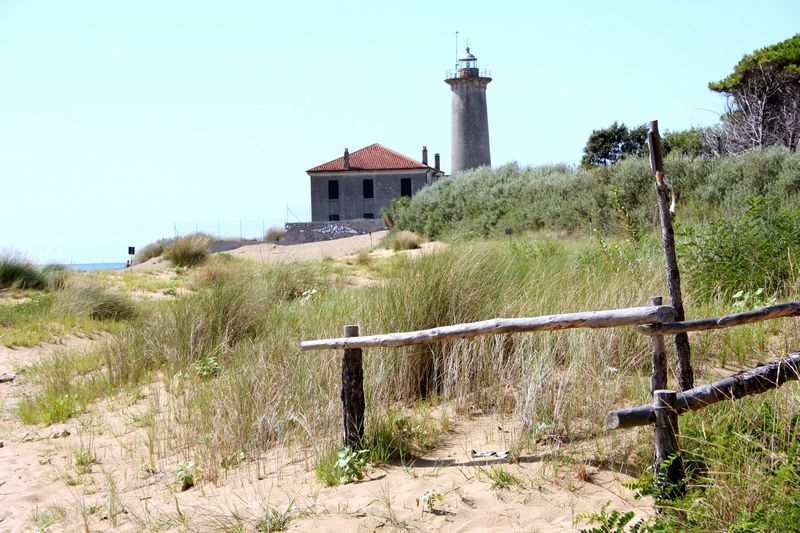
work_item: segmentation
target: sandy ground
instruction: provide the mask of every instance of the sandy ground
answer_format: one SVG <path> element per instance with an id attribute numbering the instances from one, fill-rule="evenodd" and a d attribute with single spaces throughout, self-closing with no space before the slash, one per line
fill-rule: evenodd
<path id="1" fill-rule="evenodd" d="M 14 385 L 0 384 L 3 406 L 0 457 L 0 531 L 233 531 L 241 520 L 248 526 L 241 531 L 253 531 L 253 524 L 270 509 L 289 511 L 290 531 L 337 532 L 350 531 L 575 531 L 574 520 L 579 514 L 600 509 L 605 504 L 646 515 L 652 511 L 647 502 L 635 501 L 621 483 L 629 478 L 612 467 L 598 469 L 589 458 L 601 443 L 593 442 L 570 444 L 568 449 L 552 443 L 521 457 L 519 464 L 510 464 L 504 459 L 472 458 L 471 450 L 506 451 L 516 430 L 512 421 L 488 416 L 454 419 L 454 430 L 437 450 L 405 464 L 371 469 L 363 481 L 327 488 L 314 478 L 311 450 L 288 451 L 279 448 L 266 451 L 257 461 L 248 462 L 230 471 L 216 484 L 201 479 L 196 486 L 182 493 L 172 479 L 178 457 L 168 450 L 168 442 L 154 446 L 152 429 L 141 423 L 147 410 L 165 408 L 169 397 L 157 386 L 151 386 L 136 398 L 126 396 L 102 402 L 91 412 L 63 425 L 27 427 L 14 420 L 9 408 L 26 388 L 20 377 Z M 75 450 L 87 450 L 96 460 L 89 473 L 79 474 L 74 463 Z M 490 475 L 494 466 L 502 467 L 517 479 L 507 488 L 495 487 Z M 431 513 L 424 510 L 420 499 L 427 490 L 443 496 Z M 558 451 L 576 462 L 552 460 Z M 56 509 L 59 518 L 50 524 L 45 518 Z M 70 435 L 52 438 L 66 429 Z"/>
<path id="2" fill-rule="evenodd" d="M 381 231 L 370 234 L 326 241 L 289 245 L 281 245 L 269 243 L 262 243 L 246 245 L 236 249 L 225 252 L 233 256 L 264 262 L 322 260 L 328 258 L 340 258 L 351 255 L 357 254 L 359 250 L 370 248 L 379 244 L 381 240 L 388 232 Z"/>
<path id="3" fill-rule="evenodd" d="M 272 243 L 261 243 L 244 245 L 238 248 L 224 252 L 235 257 L 239 257 L 264 262 L 298 261 L 321 260 L 331 258 L 340 258 L 357 254 L 359 250 L 370 248 L 379 244 L 381 240 L 388 232 L 382 231 L 369 234 L 332 240 L 292 245 L 280 245 Z M 169 262 L 158 256 L 131 268 L 139 270 L 156 270 L 170 268 Z"/>

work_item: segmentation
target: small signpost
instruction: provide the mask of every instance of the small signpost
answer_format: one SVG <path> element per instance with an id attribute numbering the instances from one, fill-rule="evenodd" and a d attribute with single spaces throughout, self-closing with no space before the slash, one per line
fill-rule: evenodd
<path id="1" fill-rule="evenodd" d="M 128 254 L 130 258 L 127 265 L 129 267 L 133 265 L 133 260 L 135 253 L 135 247 L 133 246 L 129 246 L 128 249 Z"/>

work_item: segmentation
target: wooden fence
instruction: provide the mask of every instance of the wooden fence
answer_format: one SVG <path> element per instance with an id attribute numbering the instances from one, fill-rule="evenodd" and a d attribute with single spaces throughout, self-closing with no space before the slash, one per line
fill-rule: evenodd
<path id="1" fill-rule="evenodd" d="M 424 344 L 486 335 L 550 331 L 579 328 L 606 328 L 637 325 L 640 333 L 652 339 L 652 372 L 650 386 L 653 402 L 642 406 L 612 411 L 607 415 L 605 427 L 610 430 L 653 424 L 655 441 L 654 468 L 657 484 L 679 486 L 684 474 L 678 443 L 678 416 L 690 410 L 698 410 L 723 400 L 734 400 L 778 387 L 800 375 L 800 352 L 793 353 L 782 359 L 710 384 L 694 387 L 687 332 L 726 328 L 779 318 L 800 316 L 800 302 L 792 302 L 724 316 L 685 321 L 671 220 L 674 203 L 670 207 L 667 197 L 669 187 L 664 176 L 659 147 L 657 122 L 653 120 L 648 137 L 652 167 L 656 174 L 656 190 L 659 208 L 665 257 L 667 283 L 673 305 L 662 305 L 663 297 L 651 298 L 650 306 L 552 315 L 526 318 L 502 318 L 414 331 L 362 336 L 357 325 L 344 326 L 344 337 L 305 341 L 300 344 L 303 350 L 343 349 L 342 372 L 342 388 L 344 444 L 352 448 L 358 445 L 363 436 L 365 404 L 363 386 L 363 348 L 396 347 Z M 674 337 L 676 358 L 676 372 L 680 393 L 667 389 L 666 334 Z M 666 476 L 657 475 L 666 467 Z"/>
<path id="2" fill-rule="evenodd" d="M 344 326 L 344 337 L 301 342 L 302 350 L 343 349 L 342 372 L 342 388 L 344 445 L 355 448 L 363 436 L 365 404 L 363 386 L 363 349 L 374 347 L 400 347 L 487 335 L 547 331 L 581 328 L 606 328 L 637 325 L 640 333 L 653 339 L 653 370 L 651 380 L 653 403 L 610 412 L 606 419 L 606 430 L 620 429 L 653 424 L 655 440 L 654 468 L 657 473 L 669 457 L 678 455 L 678 416 L 690 410 L 698 410 L 723 400 L 734 400 L 778 387 L 800 376 L 800 352 L 791 353 L 785 358 L 717 382 L 692 388 L 679 393 L 666 389 L 667 367 L 663 335 L 732 327 L 756 322 L 800 315 L 800 302 L 792 302 L 724 316 L 697 320 L 674 322 L 675 312 L 671 306 L 661 305 L 662 297 L 653 297 L 650 306 L 553 315 L 525 318 L 497 319 L 415 331 L 362 336 L 357 325 Z M 684 477 L 682 464 L 678 456 L 670 460 L 665 482 L 675 483 Z"/>

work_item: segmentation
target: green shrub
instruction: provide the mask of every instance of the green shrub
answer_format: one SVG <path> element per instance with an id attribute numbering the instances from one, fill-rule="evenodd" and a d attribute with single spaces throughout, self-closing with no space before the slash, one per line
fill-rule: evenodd
<path id="1" fill-rule="evenodd" d="M 80 317 L 87 317 L 98 319 L 122 320 L 132 318 L 135 314 L 135 308 L 133 303 L 128 297 L 112 291 L 88 275 L 77 275 L 68 279 L 62 291 L 58 293 L 54 308 L 58 312 L 71 314 Z"/>
<path id="2" fill-rule="evenodd" d="M 395 251 L 400 251 L 420 248 L 422 239 L 416 234 L 409 231 L 400 231 L 392 234 L 389 238 L 389 247 Z"/>
<path id="3" fill-rule="evenodd" d="M 646 158 L 629 157 L 613 165 L 588 169 L 575 169 L 562 165 L 523 168 L 513 163 L 492 169 L 484 167 L 459 174 L 423 189 L 412 198 L 397 222 L 397 229 L 413 231 L 428 238 L 443 236 L 500 236 L 507 227 L 518 233 L 525 230 L 566 230 L 572 232 L 598 229 L 605 234 L 623 234 L 632 230 L 653 228 L 657 220 L 653 175 Z M 800 204 L 800 155 L 784 148 L 771 148 L 718 159 L 686 156 L 677 151 L 664 159 L 666 174 L 678 195 L 678 221 L 704 224 L 710 218 L 743 210 L 749 197 L 762 195 L 784 209 Z"/>
<path id="4" fill-rule="evenodd" d="M 399 222 L 401 214 L 410 203 L 410 197 L 404 196 L 398 199 L 392 199 L 390 202 L 390 207 L 382 209 L 383 220 L 388 229 L 393 229 Z"/>
<path id="5" fill-rule="evenodd" d="M 0 289 L 8 288 L 29 289 L 36 289 L 41 290 L 47 288 L 47 281 L 40 271 L 29 261 L 20 254 L 11 252 L 0 252 Z"/>
<path id="6" fill-rule="evenodd" d="M 178 238 L 168 245 L 164 253 L 164 257 L 175 265 L 182 267 L 192 267 L 201 264 L 207 259 L 209 254 L 207 249 L 210 241 L 207 236 L 199 234 L 195 234 Z"/>
<path id="7" fill-rule="evenodd" d="M 730 298 L 741 291 L 754 294 L 759 290 L 768 295 L 786 293 L 787 285 L 798 278 L 800 254 L 800 209 L 777 211 L 770 209 L 763 198 L 750 200 L 750 205 L 743 217 L 725 217 L 713 221 L 708 228 L 695 231 L 686 230 L 680 252 L 684 257 L 689 287 L 703 299 L 712 299 L 719 296 Z"/>

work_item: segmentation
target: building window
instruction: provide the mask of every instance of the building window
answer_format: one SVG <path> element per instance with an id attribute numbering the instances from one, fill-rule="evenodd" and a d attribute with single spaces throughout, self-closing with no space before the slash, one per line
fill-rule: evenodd
<path id="1" fill-rule="evenodd" d="M 374 198 L 374 186 L 373 179 L 363 179 L 363 198 L 368 199 Z"/>
<path id="2" fill-rule="evenodd" d="M 339 200 L 339 180 L 328 180 L 328 196 L 329 200 Z"/>
<path id="3" fill-rule="evenodd" d="M 401 196 L 406 196 L 410 197 L 412 194 L 411 182 L 411 178 L 401 178 Z"/>
<path id="4" fill-rule="evenodd" d="M 363 216 L 364 219 L 374 219 L 374 213 L 364 213 Z"/>
<path id="5" fill-rule="evenodd" d="M 339 214 L 330 214 L 329 217 L 329 221 L 339 221 L 340 219 Z"/>

